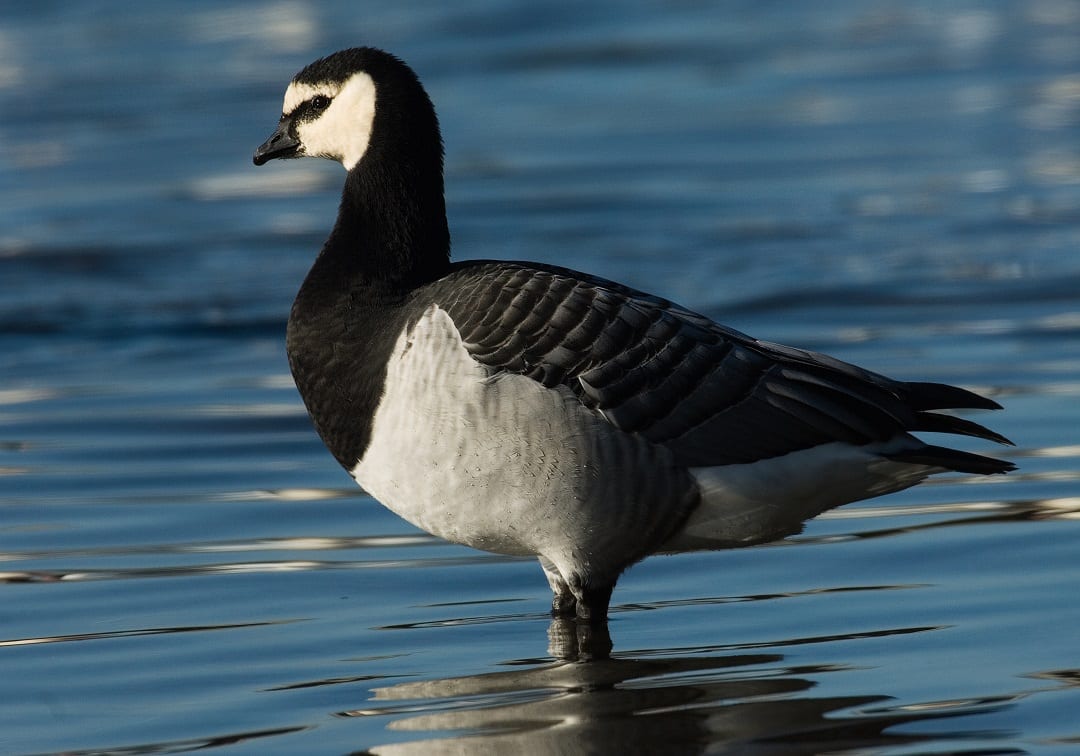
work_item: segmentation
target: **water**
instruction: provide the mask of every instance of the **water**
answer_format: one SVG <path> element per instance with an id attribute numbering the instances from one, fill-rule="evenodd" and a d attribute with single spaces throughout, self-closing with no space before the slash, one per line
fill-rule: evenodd
<path id="1" fill-rule="evenodd" d="M 499 753 L 684 753 L 1063 754 L 1080 752 L 1080 496 L 1077 491 L 1080 414 L 1080 11 L 1070 2 L 855 3 L 436 3 L 162 2 L 7 3 L 0 11 L 0 192 L 0 753 Z M 335 215 L 340 167 L 303 162 L 252 168 L 249 155 L 273 127 L 287 78 L 317 55 L 359 43 L 381 45 L 409 59 L 429 87 L 445 127 L 450 218 L 458 257 L 522 258 L 572 265 L 668 296 L 760 337 L 821 350 L 902 378 L 952 381 L 994 395 L 1007 410 L 981 419 L 1017 441 L 1018 474 L 987 480 L 959 476 L 827 514 L 783 543 L 738 551 L 650 559 L 624 575 L 613 601 L 611 659 L 575 662 L 576 634 L 547 616 L 548 589 L 535 563 L 473 552 L 420 534 L 355 489 L 313 434 L 286 370 L 282 329 L 292 296 Z"/>

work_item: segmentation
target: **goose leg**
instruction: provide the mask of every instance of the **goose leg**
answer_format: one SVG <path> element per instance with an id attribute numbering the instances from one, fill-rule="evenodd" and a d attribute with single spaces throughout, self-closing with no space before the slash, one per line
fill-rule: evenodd
<path id="1" fill-rule="evenodd" d="M 566 581 L 562 577 L 555 565 L 545 557 L 539 556 L 539 561 L 553 593 L 552 606 L 552 616 L 557 617 L 575 617 L 577 608 L 577 600 Z"/>
<path id="2" fill-rule="evenodd" d="M 541 555 L 538 559 L 553 592 L 552 613 L 554 617 L 575 617 L 580 620 L 594 624 L 606 623 L 611 596 L 615 586 L 614 581 L 607 583 L 599 583 L 589 580 L 583 580 L 578 574 L 571 575 L 569 580 L 565 579 L 552 561 Z"/>
<path id="3" fill-rule="evenodd" d="M 595 625 L 606 623 L 607 619 L 610 600 L 615 586 L 612 584 L 580 586 L 576 592 L 576 615 L 578 619 Z"/>

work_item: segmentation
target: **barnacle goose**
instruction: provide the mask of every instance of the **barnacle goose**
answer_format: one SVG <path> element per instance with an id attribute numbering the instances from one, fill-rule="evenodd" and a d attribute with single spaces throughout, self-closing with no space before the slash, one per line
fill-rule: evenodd
<path id="1" fill-rule="evenodd" d="M 664 299 L 588 274 L 544 264 L 477 260 L 451 263 L 443 189 L 443 147 L 435 110 L 415 73 L 399 59 L 375 48 L 338 51 L 303 68 L 288 85 L 277 130 L 253 153 L 256 166 L 275 158 L 322 157 L 340 161 L 347 171 L 337 222 L 297 294 L 288 323 L 287 348 L 291 370 L 316 429 L 334 456 L 364 489 L 403 518 L 443 539 L 502 554 L 537 556 L 553 591 L 553 614 L 602 624 L 618 576 L 650 553 L 747 546 L 798 532 L 805 520 L 844 503 L 905 489 L 942 470 L 989 475 L 1015 469 L 1009 462 L 925 443 L 910 434 L 918 430 L 963 435 L 1009 444 L 1009 440 L 977 423 L 933 410 L 957 408 L 1000 409 L 996 402 L 948 384 L 897 381 L 814 352 L 756 340 Z"/>

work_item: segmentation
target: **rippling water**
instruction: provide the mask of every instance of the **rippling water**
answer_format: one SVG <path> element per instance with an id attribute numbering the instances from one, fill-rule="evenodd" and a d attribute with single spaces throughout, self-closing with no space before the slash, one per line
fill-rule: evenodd
<path id="1" fill-rule="evenodd" d="M 344 2 L 85 2 L 8 3 L 0 9 L 0 192 L 0 751 L 7 753 L 178 753 L 197 750 L 262 753 L 608 753 L 645 752 L 951 754 L 1076 753 L 1080 748 L 1080 495 L 1077 482 L 1080 447 L 1080 8 L 1072 2 L 568 3 L 407 2 L 379 8 Z M 737 551 L 649 559 L 623 578 L 613 600 L 611 659 L 583 661 L 576 629 L 547 617 L 548 589 L 535 563 L 473 552 L 418 533 L 354 488 L 313 434 L 287 372 L 282 337 L 290 300 L 335 215 L 341 168 L 306 162 L 252 169 L 249 155 L 275 124 L 286 80 L 313 57 L 354 44 L 378 44 L 407 58 L 428 85 L 445 125 L 450 218 L 457 256 L 532 259 L 578 267 L 671 297 L 754 335 L 828 352 L 900 378 L 952 381 L 994 395 L 1007 409 L 985 420 L 1017 442 L 1018 474 L 988 480 L 957 476 L 827 514 L 784 543 Z"/>

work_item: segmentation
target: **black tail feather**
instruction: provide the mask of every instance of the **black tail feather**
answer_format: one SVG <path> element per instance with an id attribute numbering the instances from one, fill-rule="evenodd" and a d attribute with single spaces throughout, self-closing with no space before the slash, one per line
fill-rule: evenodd
<path id="1" fill-rule="evenodd" d="M 945 384 L 925 382 L 908 382 L 904 384 L 909 392 L 907 399 L 908 404 L 913 408 L 920 411 L 925 410 L 959 408 L 986 409 L 994 410 L 1003 409 L 1001 405 L 994 401 L 968 390 Z"/>
<path id="2" fill-rule="evenodd" d="M 1002 474 L 1017 469 L 1013 463 L 967 452 L 931 445 L 926 445 L 919 448 L 884 455 L 889 459 L 910 464 L 920 464 L 960 472 L 976 474 Z"/>
<path id="3" fill-rule="evenodd" d="M 915 422 L 910 430 L 917 431 L 948 433 L 970 436 L 990 440 L 1006 445 L 1012 446 L 1014 445 L 1008 438 L 977 423 L 963 418 L 930 412 L 919 411 L 916 415 Z"/>

